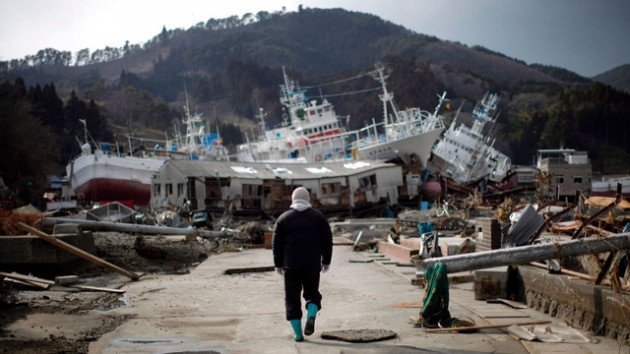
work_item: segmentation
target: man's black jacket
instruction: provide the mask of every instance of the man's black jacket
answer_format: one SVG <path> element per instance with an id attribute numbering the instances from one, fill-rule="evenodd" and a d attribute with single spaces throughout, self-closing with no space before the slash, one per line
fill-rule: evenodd
<path id="1" fill-rule="evenodd" d="M 330 265 L 332 254 L 332 234 L 329 223 L 323 213 L 313 208 L 309 208 L 303 211 L 298 211 L 291 209 L 283 213 L 277 220 L 274 227 L 273 236 L 273 247 L 274 263 L 275 267 L 298 269 L 320 270 L 322 265 Z"/>

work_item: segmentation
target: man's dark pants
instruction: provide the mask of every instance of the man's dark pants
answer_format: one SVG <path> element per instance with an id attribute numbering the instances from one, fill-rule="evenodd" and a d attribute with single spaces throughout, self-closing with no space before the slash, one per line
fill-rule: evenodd
<path id="1" fill-rule="evenodd" d="M 284 270 L 285 296 L 286 316 L 287 320 L 301 319 L 302 315 L 301 302 L 300 296 L 303 289 L 303 296 L 306 301 L 305 308 L 311 303 L 315 304 L 321 310 L 321 301 L 322 297 L 319 291 L 320 270 L 305 270 L 288 268 Z"/>

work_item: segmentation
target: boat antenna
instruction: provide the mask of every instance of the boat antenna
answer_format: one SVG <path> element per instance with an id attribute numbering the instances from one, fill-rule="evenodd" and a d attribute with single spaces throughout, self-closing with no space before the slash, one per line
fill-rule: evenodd
<path id="1" fill-rule="evenodd" d="M 462 100 L 453 120 L 451 124 L 451 125 L 453 128 L 459 115 L 462 109 L 465 102 L 465 100 Z"/>
<path id="2" fill-rule="evenodd" d="M 85 143 L 88 143 L 89 145 L 90 140 L 94 145 L 96 149 L 98 146 L 96 143 L 96 142 L 90 134 L 87 128 L 87 126 L 86 119 L 78 119 L 80 123 L 81 122 L 83 124 L 84 128 Z"/>
<path id="3" fill-rule="evenodd" d="M 213 115 L 214 117 L 217 134 L 217 137 L 220 138 L 220 129 L 218 115 L 216 110 L 216 106 L 213 105 L 212 107 L 213 111 Z"/>
<path id="4" fill-rule="evenodd" d="M 186 86 L 184 81 L 185 97 L 185 101 L 186 103 L 184 107 L 185 112 L 187 118 L 190 114 L 189 107 L 189 101 L 187 93 L 187 91 Z"/>
<path id="5" fill-rule="evenodd" d="M 88 143 L 88 134 L 86 120 L 84 119 L 79 119 L 79 123 L 80 121 L 83 125 L 84 129 L 84 134 L 85 142 Z"/>
<path id="6" fill-rule="evenodd" d="M 446 98 L 447 91 L 443 91 L 443 94 L 441 95 L 437 95 L 439 99 L 438 105 L 436 107 L 433 115 L 436 116 L 437 116 L 441 107 L 442 103 L 446 101 L 446 102 L 450 101 L 450 100 Z"/>
<path id="7" fill-rule="evenodd" d="M 267 115 L 264 111 L 264 109 L 263 107 L 259 107 L 259 111 L 258 115 L 255 116 L 260 119 L 260 123 L 259 124 L 263 133 L 267 130 L 266 124 L 266 120 L 265 119 Z"/>
<path id="8" fill-rule="evenodd" d="M 384 66 L 379 60 L 375 65 L 377 77 L 374 78 L 382 84 L 381 88 L 383 93 L 379 97 L 383 103 L 384 124 L 388 124 L 387 102 L 391 105 L 394 115 L 398 120 L 398 109 L 395 104 L 393 92 L 388 92 L 386 85 L 386 80 L 390 75 L 384 75 Z M 391 122 L 394 123 L 394 121 Z"/>

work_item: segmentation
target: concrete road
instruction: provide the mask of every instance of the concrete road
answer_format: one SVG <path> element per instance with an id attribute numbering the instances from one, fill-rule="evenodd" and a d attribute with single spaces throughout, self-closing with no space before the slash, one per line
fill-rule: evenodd
<path id="1" fill-rule="evenodd" d="M 224 270 L 232 268 L 272 266 L 272 254 L 270 250 L 254 249 L 236 253 L 224 253 L 207 259 L 188 275 L 149 275 L 126 285 L 129 306 L 108 312 L 112 315 L 133 314 L 137 316 L 90 345 L 90 352 L 97 353 L 372 353 L 428 353 L 432 352 L 501 353 L 553 352 L 558 353 L 616 353 L 620 349 L 614 341 L 601 338 L 599 344 L 568 344 L 523 342 L 516 340 L 501 329 L 489 329 L 474 333 L 430 334 L 409 324 L 410 317 L 418 315 L 419 309 L 392 307 L 397 303 L 420 303 L 425 291 L 410 284 L 410 279 L 414 277 L 414 269 L 380 264 L 383 262 L 357 263 L 349 261 L 373 259 L 368 253 L 354 253 L 349 246 L 335 246 L 331 270 L 321 276 L 321 291 L 323 295 L 323 309 L 318 314 L 315 333 L 299 344 L 294 342 L 290 325 L 285 319 L 282 277 L 272 272 L 225 275 Z M 484 325 L 552 319 L 531 309 L 513 309 L 501 304 L 491 304 L 474 300 L 471 283 L 450 285 L 451 304 L 449 308 L 453 317 L 469 317 L 479 325 Z M 397 338 L 380 342 L 357 344 L 321 339 L 321 331 L 368 329 L 390 329 L 397 333 Z M 512 314 L 513 318 L 495 318 Z M 621 348 L 621 352 L 627 352 L 629 348 Z"/>

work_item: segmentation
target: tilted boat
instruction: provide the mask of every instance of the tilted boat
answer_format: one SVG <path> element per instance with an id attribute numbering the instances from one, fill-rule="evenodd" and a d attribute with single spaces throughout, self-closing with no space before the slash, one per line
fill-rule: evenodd
<path id="1" fill-rule="evenodd" d="M 387 90 L 383 64 L 377 63 L 376 68 L 376 80 L 382 84 L 382 93 L 379 97 L 383 103 L 383 122 L 379 123 L 374 122 L 358 131 L 349 133 L 358 137 L 351 146 L 357 151 L 360 158 L 367 159 L 388 159 L 399 158 L 407 163 L 415 154 L 418 158 L 424 167 L 430 156 L 432 147 L 445 129 L 443 117 L 439 115 L 439 111 L 446 98 L 446 91 L 439 97 L 439 102 L 432 113 L 416 107 L 399 110 L 394 99 L 394 93 Z M 388 114 L 388 107 L 391 108 L 392 115 Z"/>
<path id="2" fill-rule="evenodd" d="M 335 112 L 332 104 L 325 99 L 320 103 L 314 100 L 308 100 L 305 95 L 306 90 L 301 90 L 295 82 L 290 80 L 284 72 L 281 101 L 288 111 L 288 116 L 281 127 L 267 130 L 264 111 L 258 115 L 263 133 L 255 140 L 237 146 L 237 157 L 239 161 L 280 162 L 320 162 L 344 160 L 356 158 L 369 159 L 391 159 L 399 157 L 407 162 L 412 155 L 417 155 L 423 165 L 430 156 L 433 145 L 445 128 L 442 117 L 438 113 L 447 93 L 439 96 L 440 100 L 433 113 L 417 108 L 410 108 L 400 111 L 396 105 L 393 93 L 387 90 L 383 65 L 377 64 L 374 74 L 382 86 L 383 93 L 379 96 L 383 102 L 384 117 L 382 122 L 376 122 L 354 131 L 346 131 L 340 117 Z"/>
<path id="3" fill-rule="evenodd" d="M 433 155 L 442 161 L 436 161 L 436 165 L 440 166 L 439 170 L 444 174 L 461 183 L 466 183 L 476 181 L 486 177 L 493 181 L 500 181 L 507 173 L 511 166 L 511 161 L 507 156 L 493 147 L 495 140 L 488 136 L 483 135 L 483 129 L 486 123 L 495 123 L 497 118 L 496 114 L 499 96 L 494 93 L 485 95 L 483 99 L 473 109 L 472 116 L 474 120 L 471 128 L 463 124 L 456 125 L 456 119 L 454 119 L 450 126 L 434 147 Z"/>
<path id="4" fill-rule="evenodd" d="M 74 158 L 66 167 L 66 171 L 72 190 L 78 198 L 82 198 L 88 201 L 132 201 L 134 205 L 146 206 L 150 203 L 151 187 L 151 178 L 164 163 L 166 159 L 174 158 L 181 159 L 207 159 L 214 160 L 227 159 L 228 151 L 223 145 L 219 135 L 208 133 L 201 114 L 191 115 L 186 104 L 184 123 L 186 127 L 186 135 L 164 143 L 164 146 L 156 145 L 154 149 L 140 151 L 141 156 L 130 156 L 119 153 L 117 148 L 112 150 L 112 144 L 95 144 L 95 149 L 89 144 L 87 128 L 85 130 L 85 142 L 81 147 L 81 154 Z"/>

